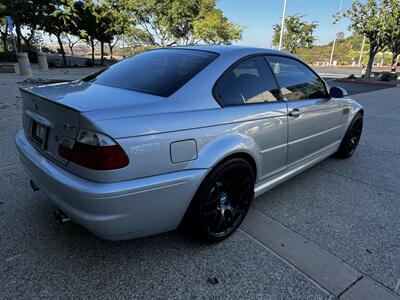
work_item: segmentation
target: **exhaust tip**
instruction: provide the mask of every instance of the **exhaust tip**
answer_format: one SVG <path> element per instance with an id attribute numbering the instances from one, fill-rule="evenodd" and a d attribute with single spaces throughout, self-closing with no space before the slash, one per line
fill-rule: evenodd
<path id="1" fill-rule="evenodd" d="M 30 178 L 29 183 L 31 187 L 34 192 L 39 191 L 39 188 Z"/>
<path id="2" fill-rule="evenodd" d="M 55 209 L 53 215 L 54 213 L 55 220 L 59 223 L 61 224 L 64 223 L 71 221 L 71 217 L 70 219 L 65 213 L 58 209 Z"/>

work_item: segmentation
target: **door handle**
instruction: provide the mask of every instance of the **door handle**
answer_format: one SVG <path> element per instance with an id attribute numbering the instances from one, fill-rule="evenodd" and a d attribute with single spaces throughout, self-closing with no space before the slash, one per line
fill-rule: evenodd
<path id="1" fill-rule="evenodd" d="M 295 108 L 291 110 L 288 115 L 295 118 L 299 117 L 300 115 L 301 114 L 299 109 L 297 108 Z"/>

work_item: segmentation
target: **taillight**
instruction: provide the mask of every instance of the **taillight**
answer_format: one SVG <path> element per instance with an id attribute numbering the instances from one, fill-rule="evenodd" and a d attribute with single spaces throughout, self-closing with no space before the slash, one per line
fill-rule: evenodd
<path id="1" fill-rule="evenodd" d="M 84 167 L 97 170 L 110 170 L 122 168 L 128 165 L 129 160 L 123 149 L 111 138 L 103 134 L 83 129 L 81 129 L 75 142 L 67 138 L 62 138 L 58 148 L 59 155 L 66 159 Z"/>

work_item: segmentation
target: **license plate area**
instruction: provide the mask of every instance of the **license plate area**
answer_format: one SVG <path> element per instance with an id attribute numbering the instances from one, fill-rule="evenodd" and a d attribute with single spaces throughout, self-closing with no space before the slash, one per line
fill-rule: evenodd
<path id="1" fill-rule="evenodd" d="M 30 135 L 31 140 L 39 147 L 43 149 L 47 148 L 47 140 L 49 128 L 48 127 L 41 124 L 34 120 L 32 120 L 31 130 Z"/>

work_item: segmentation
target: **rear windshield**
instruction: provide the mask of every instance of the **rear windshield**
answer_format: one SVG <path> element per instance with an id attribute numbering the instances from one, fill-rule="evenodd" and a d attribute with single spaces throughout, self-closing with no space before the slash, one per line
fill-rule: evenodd
<path id="1" fill-rule="evenodd" d="M 216 58 L 218 54 L 212 52 L 182 49 L 158 49 L 145 52 L 124 60 L 110 67 L 104 71 L 94 76 L 89 76 L 86 80 L 100 84 L 112 86 L 167 97 L 176 91 Z"/>

